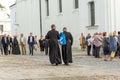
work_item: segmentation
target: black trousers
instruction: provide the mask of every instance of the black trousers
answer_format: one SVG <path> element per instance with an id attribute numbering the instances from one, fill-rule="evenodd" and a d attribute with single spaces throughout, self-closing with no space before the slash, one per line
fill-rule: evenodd
<path id="1" fill-rule="evenodd" d="M 45 54 L 48 55 L 48 47 L 45 47 Z"/>
<path id="2" fill-rule="evenodd" d="M 99 54 L 100 50 L 100 46 L 96 47 L 98 46 L 95 46 L 95 58 L 100 58 Z"/>
<path id="3" fill-rule="evenodd" d="M 29 44 L 29 47 L 30 55 L 34 55 L 33 54 L 34 45 L 33 44 Z"/>
<path id="4" fill-rule="evenodd" d="M 68 59 L 68 55 L 67 46 L 62 46 L 62 55 L 63 61 L 65 64 L 69 63 Z"/>
<path id="5" fill-rule="evenodd" d="M 8 45 L 6 44 L 3 45 L 4 53 L 6 56 L 8 53 Z"/>
<path id="6" fill-rule="evenodd" d="M 87 46 L 87 55 L 92 55 L 90 54 L 91 50 L 91 45 L 89 46 Z"/>

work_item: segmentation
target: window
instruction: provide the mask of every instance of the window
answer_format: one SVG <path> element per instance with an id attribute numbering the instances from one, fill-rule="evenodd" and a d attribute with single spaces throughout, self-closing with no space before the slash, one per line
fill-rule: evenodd
<path id="1" fill-rule="evenodd" d="M 61 14 L 62 10 L 62 0 L 59 0 L 59 11 Z"/>
<path id="2" fill-rule="evenodd" d="M 46 0 L 46 6 L 47 16 L 49 16 L 49 0 Z"/>
<path id="3" fill-rule="evenodd" d="M 91 26 L 94 26 L 95 24 L 95 7 L 94 2 L 89 2 L 90 10 L 90 14 Z"/>
<path id="4" fill-rule="evenodd" d="M 75 0 L 74 4 L 75 2 L 75 9 L 79 8 L 79 0 Z"/>
<path id="5" fill-rule="evenodd" d="M 0 25 L 0 34 L 4 33 L 3 32 L 3 25 Z"/>

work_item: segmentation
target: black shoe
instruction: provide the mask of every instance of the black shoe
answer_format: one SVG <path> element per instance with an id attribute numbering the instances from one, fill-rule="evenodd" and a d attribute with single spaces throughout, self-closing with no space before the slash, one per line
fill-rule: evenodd
<path id="1" fill-rule="evenodd" d="M 69 63 L 65 63 L 65 65 L 69 65 Z"/>
<path id="2" fill-rule="evenodd" d="M 56 63 L 56 66 L 58 66 L 58 63 Z"/>
<path id="3" fill-rule="evenodd" d="M 104 59 L 104 61 L 109 61 L 105 59 Z"/>

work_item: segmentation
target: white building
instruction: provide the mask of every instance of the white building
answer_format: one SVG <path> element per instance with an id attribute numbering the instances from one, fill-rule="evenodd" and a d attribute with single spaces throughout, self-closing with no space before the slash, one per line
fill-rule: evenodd
<path id="1" fill-rule="evenodd" d="M 12 17 L 12 27 L 15 23 L 17 26 L 17 32 L 18 34 L 23 33 L 28 36 L 30 32 L 33 32 L 35 36 L 36 35 L 40 36 L 41 35 L 45 35 L 50 28 L 51 24 L 56 24 L 57 26 L 57 31 L 58 29 L 61 33 L 63 27 L 67 27 L 69 31 L 73 34 L 75 46 L 75 48 L 77 44 L 79 46 L 78 41 L 79 43 L 79 37 L 81 33 L 84 33 L 86 35 L 87 33 L 91 33 L 92 34 L 95 32 L 102 32 L 106 31 L 107 32 L 116 31 L 120 30 L 120 26 L 119 28 L 120 22 L 120 10 L 120 0 L 17 0 L 15 5 L 11 7 L 11 15 L 15 17 Z M 40 10 L 42 14 L 40 16 Z M 40 21 L 42 23 L 40 24 Z M 14 20 L 15 18 L 15 22 Z M 40 17 L 41 16 L 43 17 Z"/>
<path id="2" fill-rule="evenodd" d="M 7 34 L 11 35 L 11 29 L 10 16 L 9 15 L 5 9 L 1 10 L 0 11 L 0 35 Z"/>

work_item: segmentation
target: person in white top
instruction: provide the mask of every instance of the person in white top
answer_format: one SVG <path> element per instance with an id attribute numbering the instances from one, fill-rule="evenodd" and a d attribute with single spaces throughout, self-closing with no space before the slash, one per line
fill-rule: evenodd
<path id="1" fill-rule="evenodd" d="M 26 55 L 26 39 L 23 34 L 21 34 L 20 39 L 20 43 L 22 51 L 22 55 Z"/>
<path id="2" fill-rule="evenodd" d="M 90 56 L 91 54 L 90 55 L 91 50 L 91 46 L 92 40 L 91 36 L 88 36 L 88 38 L 87 43 L 88 41 L 87 48 L 87 55 Z"/>

